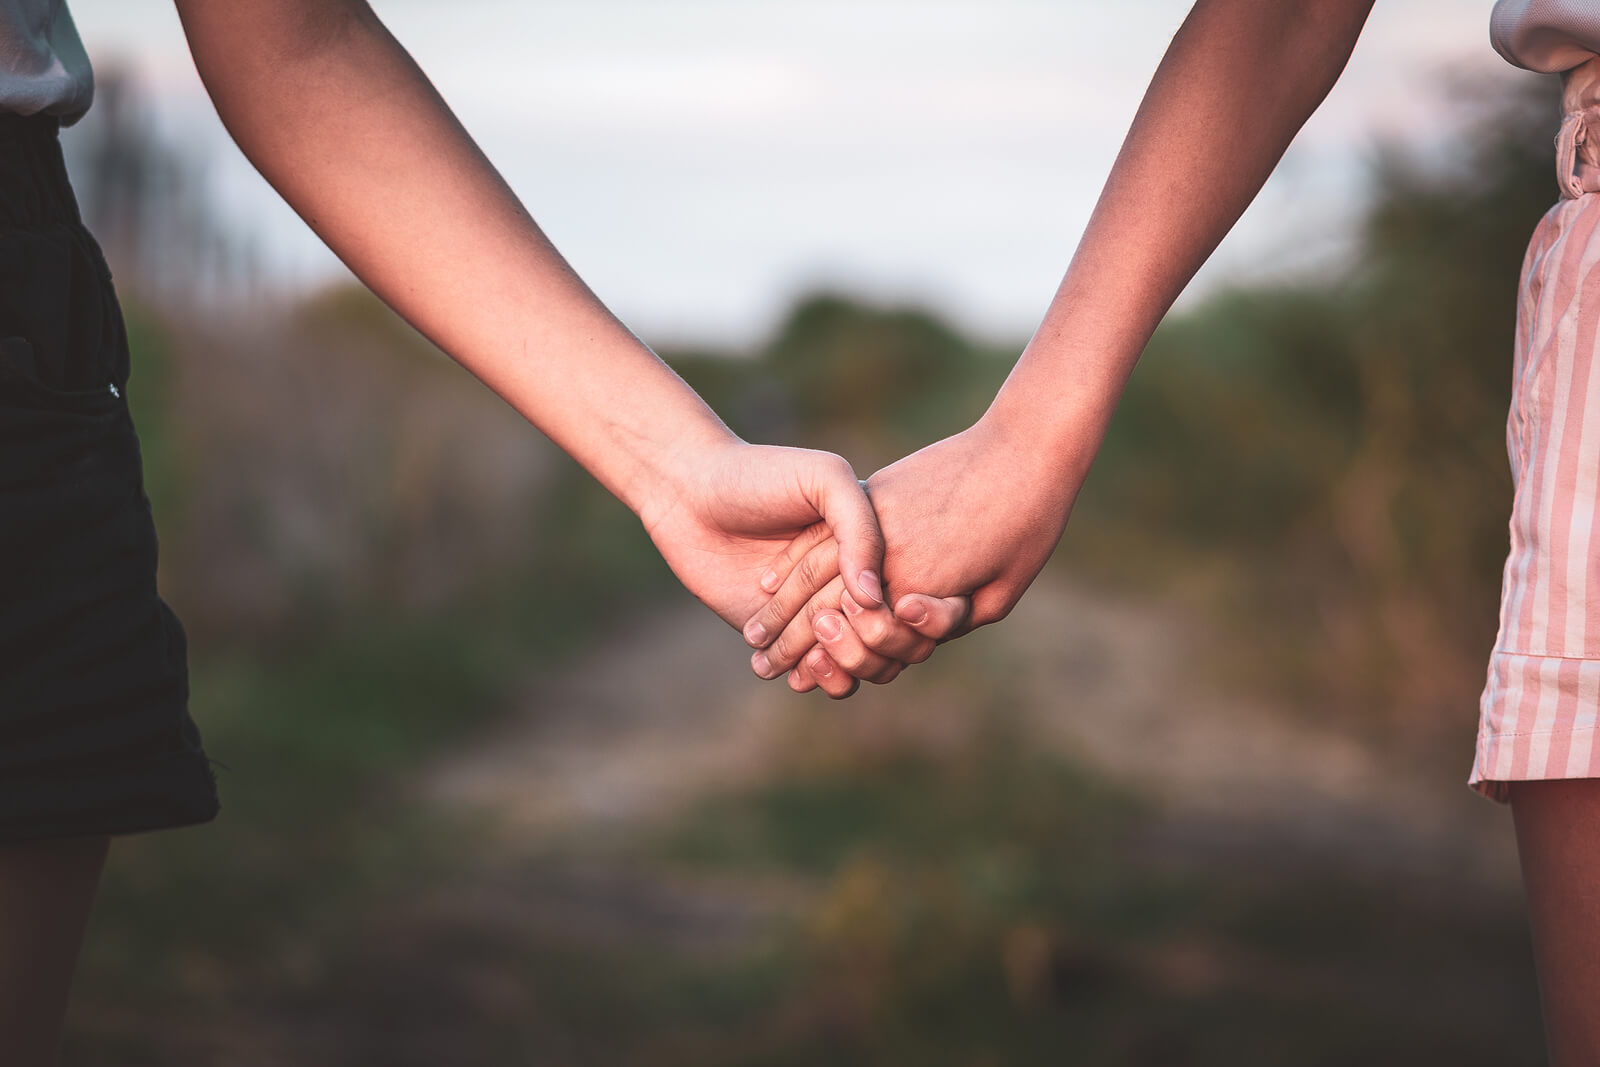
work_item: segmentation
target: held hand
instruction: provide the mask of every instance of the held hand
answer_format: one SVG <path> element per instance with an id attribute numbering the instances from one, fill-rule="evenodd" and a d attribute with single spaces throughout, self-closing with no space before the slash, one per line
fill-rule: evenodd
<path id="1" fill-rule="evenodd" d="M 796 623 L 785 632 L 793 631 L 799 643 L 815 637 L 816 643 L 788 674 L 788 685 L 799 694 L 820 687 L 831 697 L 851 694 L 861 678 L 881 684 L 895 679 L 906 665 L 921 662 L 930 656 L 937 643 L 964 629 L 971 610 L 970 598 L 960 596 L 944 598 L 924 597 L 928 609 L 914 625 L 897 617 L 886 607 L 870 610 L 860 607 L 847 592 L 840 592 L 838 610 L 824 603 L 808 603 Z"/>
<path id="2" fill-rule="evenodd" d="M 885 603 L 865 608 L 846 589 L 836 573 L 837 541 L 822 528 L 813 528 L 789 544 L 774 563 L 762 586 L 777 593 L 744 627 L 745 640 L 758 650 L 752 656 L 752 668 L 759 677 L 775 679 L 810 650 L 805 662 L 815 666 L 811 674 L 790 671 L 790 685 L 801 693 L 820 686 L 829 697 L 840 699 L 855 693 L 860 679 L 883 685 L 894 679 L 906 665 L 926 660 L 938 642 L 965 622 L 970 606 L 966 598 L 930 599 L 932 614 L 915 627 L 896 619 Z"/>
<path id="3" fill-rule="evenodd" d="M 817 451 L 748 444 L 733 438 L 673 464 L 686 473 L 639 510 L 650 538 L 685 587 L 732 626 L 742 627 L 769 599 L 760 582 L 796 538 L 809 547 L 825 539 L 839 546 L 832 552 L 832 582 L 864 604 L 882 605 L 881 573 L 883 544 L 871 506 L 848 463 L 839 456 Z"/>
<path id="4" fill-rule="evenodd" d="M 985 418 L 963 432 L 929 446 L 877 472 L 868 480 L 869 492 L 889 549 L 884 569 L 896 616 L 910 621 L 922 610 L 932 610 L 931 598 L 966 594 L 972 598 L 967 630 L 1002 620 L 1011 611 L 1053 552 L 1064 530 L 1085 471 L 1043 454 L 1021 433 L 1008 433 Z"/>
<path id="5" fill-rule="evenodd" d="M 895 618 L 928 637 L 952 636 L 1005 617 L 1048 559 L 1063 531 L 1087 464 L 1045 454 L 985 419 L 964 432 L 930 446 L 878 472 L 868 481 L 872 500 L 888 545 L 884 575 Z M 836 647 L 851 658 L 857 654 L 849 638 L 829 638 L 830 626 L 817 633 L 814 621 L 827 609 L 814 598 L 797 607 L 794 601 L 809 591 L 794 576 L 817 568 L 814 558 L 825 559 L 830 546 L 823 542 L 785 552 L 782 563 L 794 572 L 777 595 L 751 622 L 767 627 L 792 615 L 794 619 L 766 651 L 774 670 L 794 668 L 789 684 L 802 691 L 825 679 L 816 672 Z M 865 652 L 904 651 L 891 633 L 873 624 L 863 628 L 852 615 L 850 623 Z M 971 595 L 971 616 L 965 615 L 962 595 Z M 821 647 L 811 652 L 813 635 Z"/>

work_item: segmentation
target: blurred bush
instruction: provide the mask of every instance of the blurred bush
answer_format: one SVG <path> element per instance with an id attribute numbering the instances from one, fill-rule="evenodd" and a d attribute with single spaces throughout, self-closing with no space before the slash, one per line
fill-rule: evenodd
<path id="1" fill-rule="evenodd" d="M 1545 80 L 1530 79 L 1518 93 L 1480 101 L 1461 132 L 1458 155 L 1424 160 L 1387 148 L 1376 159 L 1374 191 L 1349 276 L 1331 281 L 1226 293 L 1163 326 L 1135 376 L 1078 509 L 1090 557 L 1135 574 L 1146 558 L 1114 558 L 1117 541 L 1157 547 L 1153 565 L 1169 550 L 1187 567 L 1199 551 L 1224 560 L 1227 579 L 1217 604 L 1232 620 L 1239 666 L 1289 687 L 1305 708 L 1351 710 L 1371 723 L 1413 732 L 1422 740 L 1470 720 L 1493 632 L 1511 499 L 1503 430 L 1509 399 L 1516 286 L 1524 247 L 1539 217 L 1555 201 L 1550 142 L 1560 112 Z"/>

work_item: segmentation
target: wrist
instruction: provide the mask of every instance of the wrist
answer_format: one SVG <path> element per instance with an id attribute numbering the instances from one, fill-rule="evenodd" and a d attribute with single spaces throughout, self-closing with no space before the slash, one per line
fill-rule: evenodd
<path id="1" fill-rule="evenodd" d="M 1080 483 L 1101 444 L 1128 379 L 1171 296 L 1147 283 L 1107 287 L 1102 280 L 1117 266 L 1107 260 L 1103 242 L 1093 242 L 1086 236 L 1042 321 L 985 416 L 1015 429 L 1026 429 L 1033 447 L 1060 472 Z"/>
<path id="2" fill-rule="evenodd" d="M 1056 368 L 1028 367 L 1021 361 L 974 428 L 1034 483 L 1069 487 L 1072 496 L 1085 477 L 1104 437 L 1120 391 L 1090 389 L 1070 372 Z M 1058 383 L 1066 381 L 1076 383 L 1064 389 Z"/>
<path id="3" fill-rule="evenodd" d="M 653 529 L 669 513 L 686 502 L 690 504 L 704 496 L 706 486 L 713 472 L 721 469 L 734 449 L 747 445 L 711 413 L 708 408 L 705 419 L 677 429 L 667 442 L 646 442 L 650 446 L 640 454 L 633 475 L 617 495 L 638 517 L 647 530 Z"/>

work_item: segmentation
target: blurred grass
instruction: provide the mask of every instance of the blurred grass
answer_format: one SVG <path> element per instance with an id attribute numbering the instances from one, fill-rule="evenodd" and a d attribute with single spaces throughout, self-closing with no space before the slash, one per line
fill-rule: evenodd
<path id="1" fill-rule="evenodd" d="M 980 744 L 943 758 L 921 753 L 869 768 L 803 767 L 747 795 L 707 804 L 662 841 L 664 857 L 721 873 L 780 872 L 821 885 L 815 900 L 783 944 L 788 982 L 728 1033 L 704 1033 L 677 1059 L 653 1044 L 649 1055 L 621 1062 L 732 1064 L 951 1064 L 1536 1063 L 1539 1037 L 1524 937 L 1514 914 L 1490 920 L 1470 902 L 1363 883 L 1338 871 L 1256 856 L 1254 863 L 1194 864 L 1162 855 L 1160 817 L 1129 796 L 1030 748 L 1025 738 L 996 725 Z"/>

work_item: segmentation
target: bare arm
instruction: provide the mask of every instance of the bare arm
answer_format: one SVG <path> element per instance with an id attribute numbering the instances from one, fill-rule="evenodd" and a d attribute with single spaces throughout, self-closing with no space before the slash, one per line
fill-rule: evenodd
<path id="1" fill-rule="evenodd" d="M 333 0 L 179 0 L 178 7 L 198 70 L 225 125 L 246 156 L 353 271 L 399 313 L 548 434 L 637 512 L 646 505 L 666 456 L 723 440 L 727 433 L 713 414 L 609 312 L 566 264 L 445 105 L 428 80 L 365 4 Z"/>
<path id="2" fill-rule="evenodd" d="M 1199 0 L 1182 26 L 1153 78 L 1071 264 L 1036 334 L 1000 393 L 988 418 L 1002 420 L 1053 459 L 1053 472 L 1065 480 L 1080 480 L 1136 360 L 1173 301 L 1253 200 L 1290 142 L 1339 79 L 1374 0 Z"/>
<path id="3" fill-rule="evenodd" d="M 910 620 L 931 602 L 907 591 L 945 595 L 972 594 L 972 626 L 998 621 L 1010 611 L 1054 549 L 1133 366 L 1174 299 L 1255 197 L 1291 140 L 1340 77 L 1374 0 L 1198 0 L 1169 48 L 1150 85 L 1069 268 L 1039 328 L 988 411 L 973 427 L 885 468 L 870 479 L 872 496 L 889 546 L 885 572 L 898 615 Z M 809 603 L 789 626 L 785 648 L 803 651 L 810 646 L 809 622 L 823 607 Z M 792 616 L 797 606 L 780 595 L 767 607 L 774 619 Z M 799 653 L 775 658 L 773 667 L 793 666 Z M 803 665 L 793 683 L 806 688 L 810 680 Z"/>
<path id="4" fill-rule="evenodd" d="M 361 0 L 177 0 L 196 65 L 226 127 L 247 157 L 355 273 L 400 314 L 532 421 L 638 514 L 680 579 L 725 618 L 739 626 L 764 598 L 757 583 L 771 556 L 796 533 L 822 518 L 839 534 L 844 584 L 873 603 L 881 548 L 871 510 L 844 461 L 822 453 L 744 445 L 685 384 L 611 314 L 568 266 L 451 113 L 415 63 Z"/>

